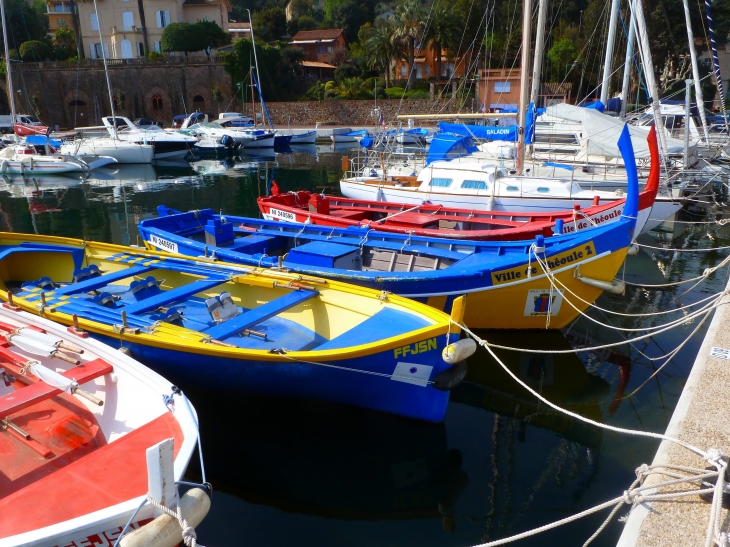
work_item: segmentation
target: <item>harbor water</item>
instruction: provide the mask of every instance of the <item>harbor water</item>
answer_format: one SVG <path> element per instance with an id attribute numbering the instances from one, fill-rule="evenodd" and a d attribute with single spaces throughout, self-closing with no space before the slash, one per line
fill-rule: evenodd
<path id="1" fill-rule="evenodd" d="M 199 413 L 206 478 L 214 487 L 211 512 L 197 530 L 200 543 L 210 546 L 236 545 L 277 546 L 296 543 L 322 546 L 389 545 L 469 546 L 515 534 L 577 513 L 621 494 L 635 478 L 634 469 L 652 460 L 659 442 L 607 432 L 551 410 L 520 388 L 481 347 L 468 362 L 468 378 L 453 391 L 444 423 L 431 424 L 369 411 L 303 400 L 286 400 L 206 392 L 189 381 L 180 383 Z M 710 321 L 701 326 L 668 365 L 631 398 L 625 397 L 641 385 L 665 362 L 663 358 L 698 327 L 699 320 L 631 344 L 581 353 L 549 352 L 614 343 L 644 334 L 647 328 L 678 318 L 678 313 L 645 315 L 686 306 L 723 290 L 727 281 L 725 269 L 703 282 L 656 289 L 628 286 L 625 295 L 603 295 L 596 303 L 600 307 L 562 331 L 483 331 L 478 334 L 497 345 L 544 350 L 538 353 L 501 350 L 497 352 L 507 367 L 547 399 L 595 421 L 631 429 L 664 432 Z M 236 215 L 259 216 L 256 201 L 275 179 L 280 189 L 337 192 L 343 151 L 313 146 L 284 154 L 134 166 L 98 170 L 85 180 L 69 178 L 6 179 L 0 182 L 1 230 L 83 238 L 126 245 L 139 243 L 135 224 L 154 215 L 158 204 L 181 210 L 208 208 Z M 657 285 L 695 277 L 727 256 L 728 250 L 695 253 L 649 248 L 689 249 L 730 246 L 730 229 L 715 222 L 716 216 L 684 215 L 661 231 L 642 236 L 638 242 L 648 246 L 627 260 L 622 276 L 628 283 Z M 514 544 L 519 545 L 581 545 L 604 520 L 605 512 Z M 592 545 L 615 545 L 623 525 L 615 520 Z M 203 477 L 195 457 L 187 474 L 197 482 Z"/>

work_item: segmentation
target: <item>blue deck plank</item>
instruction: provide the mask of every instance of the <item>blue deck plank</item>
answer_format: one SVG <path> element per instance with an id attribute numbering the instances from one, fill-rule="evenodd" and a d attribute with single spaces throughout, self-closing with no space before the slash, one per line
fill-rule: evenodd
<path id="1" fill-rule="evenodd" d="M 215 339 L 222 340 L 229 336 L 233 335 L 264 321 L 295 306 L 312 298 L 316 297 L 319 293 L 315 291 L 300 290 L 302 291 L 294 291 L 251 310 L 247 311 L 236 317 L 206 330 L 203 332 Z"/>
<path id="2" fill-rule="evenodd" d="M 226 282 L 226 278 L 217 278 L 213 279 L 197 280 L 183 286 L 163 292 L 160 294 L 147 298 L 134 304 L 126 305 L 122 308 L 129 314 L 138 314 L 153 310 L 163 305 L 168 305 L 203 291 L 211 289 Z"/>
<path id="3" fill-rule="evenodd" d="M 55 296 L 60 296 L 76 294 L 83 292 L 88 292 L 100 288 L 117 281 L 137 275 L 141 275 L 159 267 L 158 264 L 147 266 L 135 266 L 126 268 L 117 272 L 110 273 L 66 286 L 53 291 Z"/>

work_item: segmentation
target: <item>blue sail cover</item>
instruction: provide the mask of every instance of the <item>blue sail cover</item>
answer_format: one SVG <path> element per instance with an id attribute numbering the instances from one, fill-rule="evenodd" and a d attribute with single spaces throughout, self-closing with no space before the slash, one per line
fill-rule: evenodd
<path id="1" fill-rule="evenodd" d="M 588 109 L 593 109 L 597 110 L 602 113 L 605 111 L 605 107 L 603 103 L 599 100 L 594 101 L 594 102 L 582 105 L 583 106 Z"/>
<path id="2" fill-rule="evenodd" d="M 503 141 L 516 142 L 518 137 L 518 126 L 505 127 L 485 126 L 465 124 L 457 124 L 438 122 L 439 127 L 442 132 L 474 137 L 481 139 L 492 141 Z M 529 103 L 526 114 L 526 125 L 527 129 L 525 139 L 526 144 L 533 144 L 535 121 L 536 117 L 544 113 L 545 109 L 536 109 L 534 103 Z"/>
<path id="3" fill-rule="evenodd" d="M 25 138 L 25 141 L 30 144 L 37 145 L 49 145 L 55 148 L 60 148 L 62 142 L 58 140 L 54 140 L 50 139 L 46 136 L 42 135 L 30 135 Z"/>
<path id="4" fill-rule="evenodd" d="M 505 127 L 482 126 L 467 124 L 459 124 L 440 122 L 438 124 L 441 132 L 471 137 L 475 137 L 481 139 L 493 141 L 507 141 L 516 142 L 517 138 L 517 126 Z"/>
<path id="5" fill-rule="evenodd" d="M 435 161 L 442 160 L 449 160 L 476 152 L 478 150 L 470 136 L 442 132 L 436 134 L 431 143 L 426 160 L 426 166 Z"/>

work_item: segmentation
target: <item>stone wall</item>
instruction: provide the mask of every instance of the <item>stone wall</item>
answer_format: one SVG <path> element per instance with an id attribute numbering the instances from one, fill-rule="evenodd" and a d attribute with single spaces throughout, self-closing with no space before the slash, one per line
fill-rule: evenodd
<path id="1" fill-rule="evenodd" d="M 378 125 L 378 117 L 374 114 L 375 102 L 371 100 L 332 100 L 319 102 L 318 101 L 266 103 L 274 124 L 284 126 L 289 123 L 294 124 L 313 125 L 317 123 L 328 123 L 357 126 L 362 125 Z M 440 113 L 455 113 L 459 111 L 456 104 L 443 99 L 434 101 L 423 99 L 404 99 L 403 101 L 397 100 L 378 100 L 377 105 L 386 121 L 391 122 L 395 120 L 396 115 Z"/>
<path id="2" fill-rule="evenodd" d="M 113 65 L 109 67 L 110 78 L 116 105 L 116 113 L 132 118 L 147 117 L 170 124 L 174 115 L 199 110 L 217 115 L 219 111 L 241 111 L 240 93 L 234 89 L 230 78 L 221 64 L 202 59 L 188 59 L 184 64 L 135 64 Z M 39 112 L 40 118 L 50 126 L 64 129 L 87 126 L 101 125 L 100 117 L 111 114 L 105 74 L 101 62 L 86 62 L 86 66 L 75 68 L 55 63 L 20 63 L 12 65 L 16 103 L 19 113 Z M 326 123 L 348 125 L 373 125 L 378 123 L 374 100 L 349 101 L 273 102 L 267 104 L 274 123 L 283 126 L 288 124 L 309 125 Z M 455 104 L 446 100 L 405 99 L 407 100 L 378 100 L 377 105 L 387 122 L 394 122 L 396 114 L 443 113 L 454 113 L 458 111 Z M 4 80 L 0 84 L 0 112 L 7 111 L 6 84 Z M 220 104 L 214 104 L 211 92 L 217 86 L 224 95 Z"/>
<path id="3" fill-rule="evenodd" d="M 116 113 L 132 118 L 149 117 L 170 124 L 173 116 L 198 109 L 202 111 L 215 112 L 227 106 L 233 94 L 230 76 L 226 73 L 221 64 L 204 62 L 198 64 L 172 65 L 109 66 L 110 79 L 116 104 Z M 20 113 L 39 111 L 41 119 L 52 127 L 69 128 L 102 124 L 99 117 L 112 114 L 104 70 L 101 65 L 76 69 L 72 68 L 54 68 L 52 63 L 32 63 L 30 68 L 19 63 L 13 66 L 13 74 L 16 104 Z M 224 98 L 220 106 L 214 103 L 212 93 L 213 87 L 219 87 Z M 1 90 L 0 108 L 7 107 L 6 82 L 0 83 Z"/>

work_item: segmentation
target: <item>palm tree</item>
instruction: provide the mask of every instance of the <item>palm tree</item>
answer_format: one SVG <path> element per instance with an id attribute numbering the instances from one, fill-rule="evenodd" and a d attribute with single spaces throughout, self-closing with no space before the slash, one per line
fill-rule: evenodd
<path id="1" fill-rule="evenodd" d="M 406 43 L 408 54 L 408 61 L 409 73 L 406 91 L 410 91 L 414 87 L 416 74 L 414 69 L 415 61 L 415 42 L 420 36 L 424 26 L 423 7 L 419 0 L 406 0 L 397 7 L 394 14 L 395 24 L 394 41 L 401 41 Z"/>
<path id="2" fill-rule="evenodd" d="M 137 0 L 139 14 L 140 20 L 140 25 L 142 33 L 144 52 L 146 56 L 149 53 L 148 40 L 146 25 L 145 11 L 144 9 L 143 0 Z"/>
<path id="3" fill-rule="evenodd" d="M 436 78 L 442 78 L 442 49 L 453 50 L 457 45 L 458 39 L 463 30 L 463 17 L 460 17 L 457 11 L 448 5 L 442 5 L 432 11 L 426 35 L 424 41 L 432 46 L 434 51 L 436 63 Z"/>
<path id="4" fill-rule="evenodd" d="M 399 50 L 393 39 L 394 29 L 393 24 L 385 23 L 370 29 L 369 35 L 364 45 L 367 61 L 369 68 L 381 70 L 385 73 L 386 87 L 390 87 L 390 68 L 392 59 Z"/>

